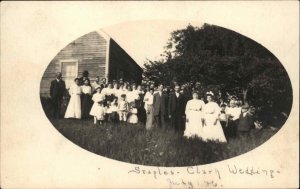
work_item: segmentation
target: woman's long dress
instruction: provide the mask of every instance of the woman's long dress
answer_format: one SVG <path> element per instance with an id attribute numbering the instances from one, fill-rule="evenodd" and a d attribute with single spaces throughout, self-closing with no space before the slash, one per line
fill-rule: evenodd
<path id="1" fill-rule="evenodd" d="M 210 141 L 227 142 L 221 125 L 219 119 L 218 121 L 219 112 L 220 114 L 220 109 L 217 103 L 213 102 L 207 102 L 209 103 L 205 104 L 203 111 L 205 120 L 205 123 L 203 128 L 203 132 L 202 139 L 205 141 Z"/>
<path id="2" fill-rule="evenodd" d="M 89 118 L 90 116 L 89 114 L 91 109 L 92 103 L 91 97 L 92 91 L 92 90 L 91 86 L 88 86 L 84 85 L 80 87 L 82 88 L 81 102 L 82 114 L 82 118 L 85 119 Z"/>
<path id="3" fill-rule="evenodd" d="M 202 121 L 202 110 L 205 104 L 202 100 L 194 99 L 187 101 L 187 103 L 185 112 L 186 116 L 186 127 L 184 132 L 184 136 L 187 137 L 187 138 L 196 136 L 197 137 L 202 138 L 202 126 L 203 128 Z"/>
<path id="4" fill-rule="evenodd" d="M 74 118 L 81 119 L 81 99 L 80 94 L 81 96 L 82 91 L 81 87 L 75 84 L 70 88 L 69 94 L 70 92 L 71 97 L 69 103 L 64 117 L 67 118 Z"/>

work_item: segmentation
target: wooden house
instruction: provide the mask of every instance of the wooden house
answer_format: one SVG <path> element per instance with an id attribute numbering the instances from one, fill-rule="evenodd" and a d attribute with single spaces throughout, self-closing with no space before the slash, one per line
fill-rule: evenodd
<path id="1" fill-rule="evenodd" d="M 73 41 L 60 51 L 49 64 L 45 71 L 40 84 L 40 95 L 45 97 L 49 96 L 49 90 L 51 81 L 55 79 L 57 72 L 61 72 L 63 79 L 66 83 L 68 89 L 76 77 L 81 77 L 84 70 L 89 71 L 89 78 L 93 81 L 98 76 L 101 78 L 106 78 L 107 81 L 117 80 L 121 78 L 125 81 L 140 83 L 142 79 L 142 69 L 111 37 L 101 30 L 98 30 L 87 34 Z"/>

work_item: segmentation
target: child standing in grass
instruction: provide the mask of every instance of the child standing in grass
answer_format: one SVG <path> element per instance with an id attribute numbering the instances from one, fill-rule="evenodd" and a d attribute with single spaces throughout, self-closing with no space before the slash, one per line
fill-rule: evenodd
<path id="1" fill-rule="evenodd" d="M 110 119 L 113 123 L 117 123 L 119 119 L 118 110 L 118 105 L 117 101 L 118 103 L 118 98 L 116 97 L 111 104 L 110 109 L 111 112 Z"/>
<path id="2" fill-rule="evenodd" d="M 97 120 L 102 120 L 101 123 L 104 119 L 105 114 L 104 101 L 104 96 L 105 95 L 101 94 L 101 88 L 99 87 L 96 88 L 96 92 L 93 96 L 92 99 L 94 102 L 94 103 L 91 109 L 90 114 L 90 115 L 94 116 L 94 124 L 97 124 Z M 103 116 L 103 120 L 102 118 Z"/>
<path id="3" fill-rule="evenodd" d="M 127 115 L 129 110 L 129 105 L 127 101 L 126 100 L 126 96 L 127 95 L 123 94 L 122 93 L 121 98 L 118 103 L 119 117 L 120 121 L 122 122 L 122 121 L 126 123 L 127 119 Z"/>
<path id="4" fill-rule="evenodd" d="M 130 113 L 128 120 L 128 123 L 135 124 L 137 124 L 138 123 L 137 110 L 135 102 L 132 102 L 131 105 L 130 110 L 129 114 Z"/>
<path id="5" fill-rule="evenodd" d="M 105 119 L 106 113 L 106 107 L 104 105 L 104 101 L 101 101 L 97 104 L 99 104 L 99 106 L 98 110 L 96 114 L 96 118 L 99 122 L 100 125 L 102 125 Z"/>
<path id="6" fill-rule="evenodd" d="M 108 121 L 106 122 L 110 121 L 112 110 L 111 111 L 111 106 L 112 102 L 108 101 L 106 106 L 106 110 L 105 121 Z"/>

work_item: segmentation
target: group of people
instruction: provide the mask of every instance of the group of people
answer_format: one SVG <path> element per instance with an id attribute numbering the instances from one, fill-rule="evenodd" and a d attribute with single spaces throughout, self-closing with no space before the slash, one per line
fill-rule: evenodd
<path id="1" fill-rule="evenodd" d="M 205 98 L 199 98 L 199 91 L 193 90 L 188 94 L 184 93 L 183 88 L 177 84 L 171 90 L 167 90 L 162 83 L 156 86 L 152 84 L 145 87 L 134 83 L 131 84 L 122 80 L 117 81 L 115 80 L 107 84 L 105 77 L 101 82 L 99 77 L 91 84 L 88 76 L 88 72 L 84 72 L 83 77 L 75 79 L 73 84 L 68 91 L 70 98 L 64 117 L 65 118 L 89 119 L 93 116 L 94 124 L 102 124 L 106 122 L 118 123 L 118 125 L 136 124 L 139 122 L 144 123 L 147 130 L 154 128 L 160 128 L 164 130 L 175 130 L 173 131 L 188 138 L 193 137 L 197 137 L 205 141 L 210 141 L 227 142 L 227 138 L 243 135 L 247 135 L 253 126 L 260 127 L 255 123 L 253 109 L 246 104 L 238 106 L 238 99 L 231 99 L 228 105 L 223 101 L 216 103 L 214 93 L 210 91 L 205 93 Z M 53 101 L 54 113 L 57 118 L 60 113 L 60 108 L 65 89 L 65 85 L 60 72 L 56 79 L 52 81 L 50 89 L 50 94 Z"/>

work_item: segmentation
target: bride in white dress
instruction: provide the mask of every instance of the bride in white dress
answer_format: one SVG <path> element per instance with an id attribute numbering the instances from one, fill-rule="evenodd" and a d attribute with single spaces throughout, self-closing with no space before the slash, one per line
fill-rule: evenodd
<path id="1" fill-rule="evenodd" d="M 211 92 L 207 94 L 207 99 L 208 103 L 206 104 L 205 105 L 203 110 L 204 116 L 204 123 L 202 139 L 205 141 L 210 141 L 227 142 L 221 125 L 219 120 L 218 119 L 220 112 L 220 108 L 217 103 L 212 101 L 213 95 L 213 93 Z"/>
<path id="2" fill-rule="evenodd" d="M 202 110 L 205 104 L 203 101 L 198 99 L 198 94 L 197 92 L 193 92 L 193 99 L 188 101 L 187 103 L 185 112 L 186 116 L 186 127 L 184 132 L 184 136 L 188 138 L 193 137 L 197 137 L 202 138 L 202 126 L 203 128 L 202 121 Z"/>
<path id="3" fill-rule="evenodd" d="M 79 85 L 79 79 L 77 78 L 74 80 L 75 82 L 70 88 L 69 92 L 71 96 L 66 112 L 64 117 L 67 118 L 74 118 L 81 119 L 81 101 L 80 96 L 82 92 L 82 88 Z"/>

